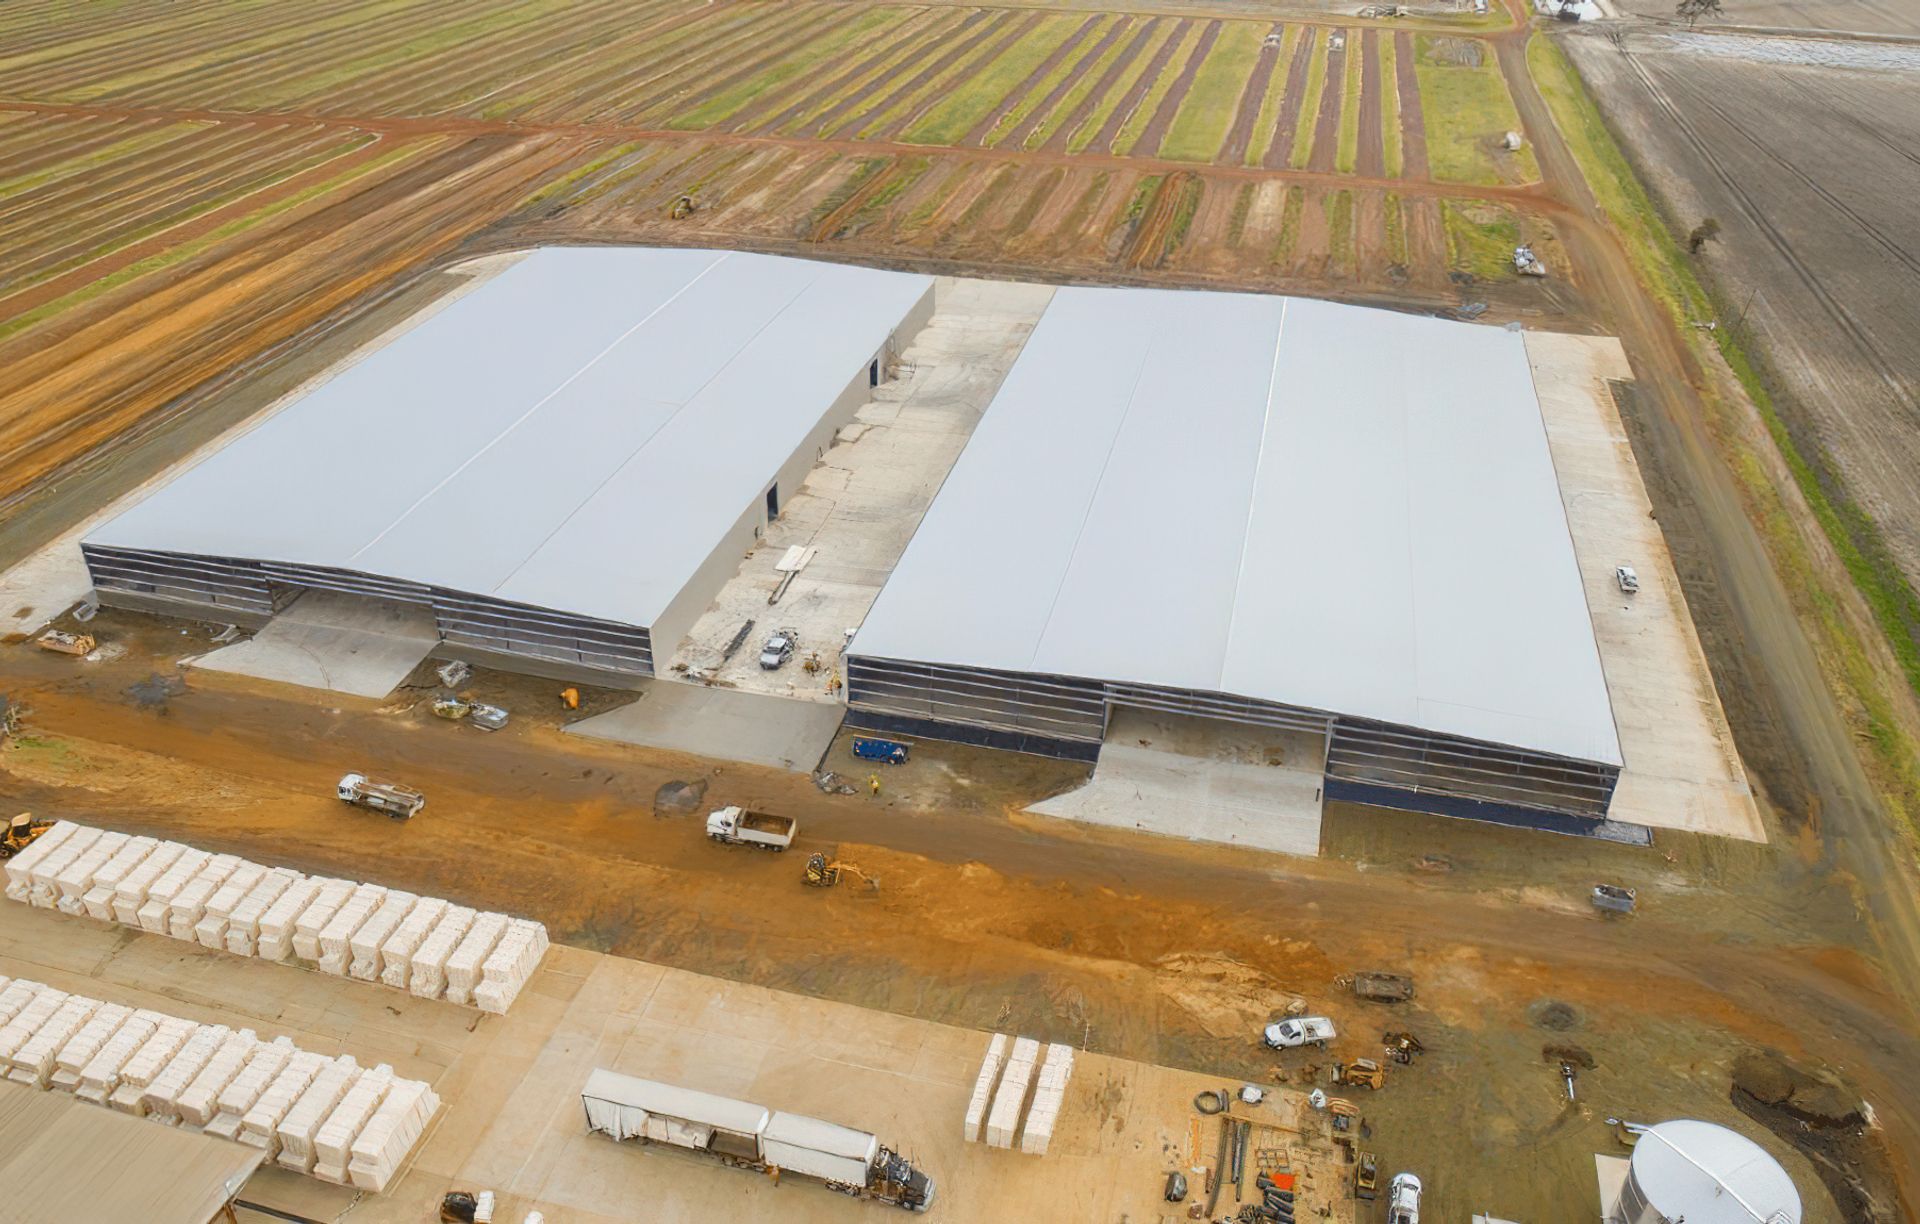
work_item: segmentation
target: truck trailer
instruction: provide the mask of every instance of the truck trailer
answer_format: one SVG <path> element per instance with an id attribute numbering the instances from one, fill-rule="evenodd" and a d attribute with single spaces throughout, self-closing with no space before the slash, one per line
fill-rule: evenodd
<path id="1" fill-rule="evenodd" d="M 925 1211 L 934 1199 L 934 1180 L 869 1134 L 830 1122 L 597 1068 L 590 1076 L 581 1096 L 589 1129 L 619 1140 L 634 1139 L 680 1147 L 730 1165 L 762 1172 L 800 1174 L 821 1181 L 834 1191 L 915 1211 Z"/>

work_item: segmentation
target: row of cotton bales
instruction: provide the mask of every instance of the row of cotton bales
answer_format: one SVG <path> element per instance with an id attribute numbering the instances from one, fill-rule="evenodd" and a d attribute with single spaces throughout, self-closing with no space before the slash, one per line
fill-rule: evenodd
<path id="1" fill-rule="evenodd" d="M 328 1057 L 298 1049 L 286 1036 L 262 1042 L 252 1030 L 197 1023 L 151 1010 L 107 1003 L 29 980 L 0 977 L 0 1067 L 9 1081 L 46 1090 L 61 1090 L 129 1114 L 252 1144 L 287 1169 L 372 1192 L 381 1192 L 396 1175 L 440 1104 L 428 1083 L 396 1077 L 389 1065 L 361 1068 L 351 1056 Z"/>
<path id="2" fill-rule="evenodd" d="M 374 884 L 320 877 L 191 848 L 183 843 L 106 831 L 62 820 L 6 864 L 7 898 L 200 943 L 207 948 L 278 961 L 294 956 L 335 975 L 382 983 L 427 999 L 443 999 L 503 1015 L 529 980 L 549 945 L 542 923 L 474 909 Z"/>

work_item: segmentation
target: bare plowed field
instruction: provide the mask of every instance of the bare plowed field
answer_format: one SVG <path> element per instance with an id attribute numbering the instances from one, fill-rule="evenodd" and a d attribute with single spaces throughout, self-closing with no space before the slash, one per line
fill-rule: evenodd
<path id="1" fill-rule="evenodd" d="M 1920 71 L 1874 71 L 1786 65 L 1689 50 L 1689 42 L 1654 36 L 1629 39 L 1623 50 L 1608 41 L 1582 37 L 1567 40 L 1583 73 L 1588 74 L 1682 228 L 1712 217 L 1722 229 L 1699 256 L 1718 284 L 1722 326 L 1734 327 L 1763 354 L 1766 376 L 1804 454 L 1827 467 L 1832 495 L 1868 516 L 1909 584 L 1920 584 L 1920 427 L 1920 313 L 1913 308 L 1913 286 L 1920 275 L 1920 233 L 1914 225 L 1914 200 L 1920 197 Z"/>

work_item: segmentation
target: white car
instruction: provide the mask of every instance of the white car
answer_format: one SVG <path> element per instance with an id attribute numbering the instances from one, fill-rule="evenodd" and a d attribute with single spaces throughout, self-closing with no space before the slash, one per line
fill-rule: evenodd
<path id="1" fill-rule="evenodd" d="M 1616 581 L 1619 588 L 1623 593 L 1631 595 L 1639 590 L 1639 583 L 1636 571 L 1630 566 L 1622 565 L 1616 567 Z"/>
<path id="2" fill-rule="evenodd" d="M 1275 1049 L 1297 1048 L 1312 1044 L 1323 1048 L 1338 1035 L 1333 1022 L 1325 1017 L 1310 1016 L 1284 1019 L 1266 1026 L 1263 1034 L 1266 1045 Z"/>
<path id="3" fill-rule="evenodd" d="M 1419 1204 L 1422 1191 L 1422 1183 L 1418 1177 L 1410 1173 L 1402 1172 L 1394 1177 L 1391 1183 L 1388 1204 L 1388 1224 L 1419 1224 Z"/>
<path id="4" fill-rule="evenodd" d="M 796 652 L 798 643 L 797 633 L 791 629 L 779 629 L 766 639 L 759 660 L 759 666 L 765 670 L 777 670 L 790 660 Z"/>

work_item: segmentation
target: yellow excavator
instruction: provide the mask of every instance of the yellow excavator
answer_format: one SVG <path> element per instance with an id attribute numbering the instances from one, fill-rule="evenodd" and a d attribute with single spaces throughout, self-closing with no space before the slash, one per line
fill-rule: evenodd
<path id="1" fill-rule="evenodd" d="M 0 833 L 0 859 L 9 858 L 25 849 L 55 823 L 50 820 L 34 820 L 29 813 L 21 813 L 10 820 L 4 831 Z"/>
<path id="2" fill-rule="evenodd" d="M 876 892 L 879 887 L 879 881 L 854 864 L 837 859 L 829 860 L 825 854 L 816 852 L 807 859 L 803 880 L 805 884 L 812 887 L 832 887 L 838 883 L 844 872 L 865 881 Z"/>

